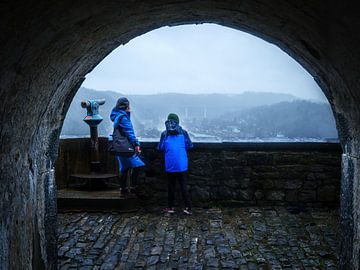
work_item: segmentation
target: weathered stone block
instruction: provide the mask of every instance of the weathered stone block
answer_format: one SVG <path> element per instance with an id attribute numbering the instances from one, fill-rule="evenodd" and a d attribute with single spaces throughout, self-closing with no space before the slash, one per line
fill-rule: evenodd
<path id="1" fill-rule="evenodd" d="M 210 193 L 207 187 L 203 187 L 195 186 L 191 188 L 191 196 L 193 201 L 208 201 L 210 198 Z"/>
<path id="2" fill-rule="evenodd" d="M 240 178 L 249 177 L 252 173 L 252 169 L 250 167 L 246 167 L 240 166 L 242 167 L 233 167 L 232 169 L 234 178 Z"/>
<path id="3" fill-rule="evenodd" d="M 242 157 L 237 158 L 233 156 L 231 156 L 231 153 L 227 153 L 227 154 L 229 157 L 224 159 L 224 164 L 227 164 L 229 166 L 245 166 L 247 165 L 247 161 L 245 159 L 241 158 Z"/>
<path id="4" fill-rule="evenodd" d="M 316 180 L 324 180 L 328 178 L 330 176 L 326 173 L 328 172 L 317 172 L 319 173 L 315 173 L 315 176 Z"/>
<path id="5" fill-rule="evenodd" d="M 316 200 L 316 191 L 314 190 L 301 190 L 298 195 L 299 201 L 306 202 L 312 202 Z"/>
<path id="6" fill-rule="evenodd" d="M 244 179 L 240 179 L 239 183 L 239 187 L 242 189 L 244 189 L 250 187 L 251 183 L 251 179 L 249 178 L 242 178 Z"/>
<path id="7" fill-rule="evenodd" d="M 266 194 L 266 199 L 270 201 L 280 201 L 284 200 L 285 194 L 285 192 L 280 190 L 271 190 L 273 191 L 268 191 Z"/>
<path id="8" fill-rule="evenodd" d="M 314 173 L 312 172 L 311 172 L 307 174 L 306 180 L 312 181 L 316 181 L 317 179 Z"/>
<path id="9" fill-rule="evenodd" d="M 189 183 L 190 183 L 206 186 L 209 181 L 211 181 L 211 179 L 212 178 L 199 176 L 192 174 L 189 173 L 188 175 L 188 179 Z M 195 173 L 197 172 L 191 171 Z"/>
<path id="10" fill-rule="evenodd" d="M 237 190 L 236 194 L 236 199 L 241 200 L 249 201 L 253 199 L 254 193 L 254 191 L 252 190 L 247 189 L 243 190 Z"/>
<path id="11" fill-rule="evenodd" d="M 262 179 L 279 179 L 280 177 L 279 173 L 277 172 L 276 168 L 273 168 L 266 172 L 259 172 L 255 169 L 253 173 L 256 177 L 256 178 L 261 180 Z"/>
<path id="12" fill-rule="evenodd" d="M 247 159 L 247 164 L 251 166 L 270 166 L 274 164 L 273 159 L 273 157 L 267 153 L 251 152 L 247 152 L 245 156 L 246 161 Z"/>
<path id="13" fill-rule="evenodd" d="M 239 182 L 242 181 L 237 179 L 231 178 L 227 179 L 222 180 L 224 181 L 224 185 L 231 188 L 235 188 L 239 186 Z"/>
<path id="14" fill-rule="evenodd" d="M 216 189 L 216 199 L 221 200 L 223 200 L 225 198 L 234 198 L 235 191 L 234 193 L 234 188 L 224 187 L 220 187 Z"/>
<path id="15" fill-rule="evenodd" d="M 268 179 L 263 179 L 263 181 L 261 181 L 261 185 L 258 186 L 262 186 L 262 188 L 266 189 L 270 189 L 274 187 L 275 185 L 274 180 Z"/>
<path id="16" fill-rule="evenodd" d="M 273 166 L 267 166 L 263 165 L 263 166 L 256 165 L 252 167 L 255 172 L 259 173 L 263 173 L 276 172 L 275 167 Z"/>
<path id="17" fill-rule="evenodd" d="M 298 191 L 296 190 L 287 190 L 286 193 L 285 200 L 288 202 L 294 202 L 298 201 Z"/>
<path id="18" fill-rule="evenodd" d="M 326 185 L 328 186 L 322 186 L 318 188 L 317 193 L 317 199 L 322 202 L 334 202 L 336 199 L 336 190 L 337 190 L 335 186 L 331 185 Z"/>
<path id="19" fill-rule="evenodd" d="M 302 188 L 305 189 L 316 189 L 317 187 L 320 183 L 320 181 L 319 181 L 315 179 L 316 180 L 304 180 Z"/>
<path id="20" fill-rule="evenodd" d="M 340 185 L 340 182 L 341 176 L 338 171 L 334 173 L 333 173 L 329 171 L 327 174 L 327 177 L 322 179 L 322 184 L 325 185 L 332 185 L 336 186 L 336 187 Z"/>
<path id="21" fill-rule="evenodd" d="M 263 191 L 261 190 L 257 190 L 254 194 L 256 199 L 258 200 L 262 200 L 264 197 L 265 196 Z"/>
<path id="22" fill-rule="evenodd" d="M 276 155 L 277 154 L 272 155 L 274 156 L 274 163 L 278 165 L 296 164 L 300 163 L 299 162 L 299 156 L 300 158 L 303 153 L 302 153 L 299 155 L 297 155 L 293 153 L 283 153 Z"/>
<path id="23" fill-rule="evenodd" d="M 223 181 L 226 179 L 230 179 L 234 178 L 233 175 L 232 168 L 226 167 L 228 168 L 221 167 L 217 167 L 214 171 L 214 169 L 212 170 L 213 174 L 213 178 L 217 179 L 222 182 Z"/>
<path id="24" fill-rule="evenodd" d="M 286 189 L 298 189 L 302 187 L 303 183 L 303 181 L 295 179 L 291 180 L 285 180 L 283 188 L 284 187 Z"/>
<path id="25" fill-rule="evenodd" d="M 324 171 L 324 166 L 323 166 L 319 164 L 315 164 L 311 166 L 310 169 L 311 171 L 316 173 L 320 173 Z"/>

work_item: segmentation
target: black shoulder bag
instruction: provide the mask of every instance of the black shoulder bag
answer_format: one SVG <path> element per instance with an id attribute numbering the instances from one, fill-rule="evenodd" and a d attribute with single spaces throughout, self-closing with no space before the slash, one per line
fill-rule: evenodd
<path id="1" fill-rule="evenodd" d="M 128 138 L 120 128 L 118 123 L 120 123 L 120 122 L 125 115 L 124 115 L 119 118 L 118 122 L 115 126 L 112 136 L 112 140 L 109 139 L 108 144 L 108 151 L 121 156 L 130 157 L 134 155 L 135 151 L 134 147 L 130 142 Z"/>

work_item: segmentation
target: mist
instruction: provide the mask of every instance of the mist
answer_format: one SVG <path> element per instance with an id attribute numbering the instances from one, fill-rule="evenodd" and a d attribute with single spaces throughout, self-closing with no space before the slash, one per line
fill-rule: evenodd
<path id="1" fill-rule="evenodd" d="M 246 92 L 265 92 L 291 94 L 302 99 L 321 101 L 326 101 L 325 96 L 310 74 L 296 61 L 277 47 L 261 39 L 247 33 L 214 24 L 202 24 L 171 27 L 163 27 L 147 33 L 132 40 L 128 43 L 117 48 L 96 67 L 92 72 L 87 75 L 83 86 L 91 89 L 116 91 L 125 94 L 185 93 L 192 94 L 206 94 L 210 93 L 235 94 Z"/>

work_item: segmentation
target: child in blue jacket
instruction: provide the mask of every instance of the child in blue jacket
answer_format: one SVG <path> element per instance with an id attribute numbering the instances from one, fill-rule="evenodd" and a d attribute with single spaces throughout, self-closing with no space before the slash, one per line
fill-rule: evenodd
<path id="1" fill-rule="evenodd" d="M 126 194 L 130 191 L 130 187 L 126 188 L 127 177 L 129 172 L 131 173 L 130 176 L 132 188 L 136 188 L 138 183 L 138 177 L 140 173 L 140 169 L 145 166 L 144 162 L 137 155 L 141 153 L 140 144 L 138 140 L 135 135 L 132 123 L 130 117 L 130 102 L 126 97 L 118 98 L 116 105 L 113 109 L 110 115 L 110 119 L 114 122 L 114 128 L 120 128 L 125 135 L 129 140 L 134 147 L 136 154 L 130 157 L 117 154 L 116 158 L 118 162 L 121 177 L 120 178 L 121 191 L 122 195 Z"/>
<path id="2" fill-rule="evenodd" d="M 188 163 L 187 150 L 193 148 L 193 145 L 188 134 L 179 124 L 179 118 L 175 113 L 170 113 L 165 123 L 166 129 L 161 135 L 160 141 L 158 145 L 158 150 L 165 152 L 165 168 L 168 178 L 168 207 L 163 210 L 168 213 L 174 213 L 174 207 L 176 182 L 179 182 L 183 199 L 185 206 L 184 213 L 189 215 L 192 214 L 191 209 L 191 202 L 187 187 L 187 182 L 186 173 L 188 169 Z"/>

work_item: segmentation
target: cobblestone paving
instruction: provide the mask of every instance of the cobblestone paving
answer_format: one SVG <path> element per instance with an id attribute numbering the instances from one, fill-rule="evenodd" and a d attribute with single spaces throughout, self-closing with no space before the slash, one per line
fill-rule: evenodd
<path id="1" fill-rule="evenodd" d="M 59 234 L 58 245 L 59 269 L 245 269 L 337 269 L 338 212 L 334 210 L 313 210 L 293 215 L 284 208 L 279 207 L 273 208 L 229 208 L 195 209 L 193 216 L 185 216 L 181 214 L 168 215 L 162 214 L 160 210 L 128 214 L 110 213 L 67 213 L 59 214 Z"/>

